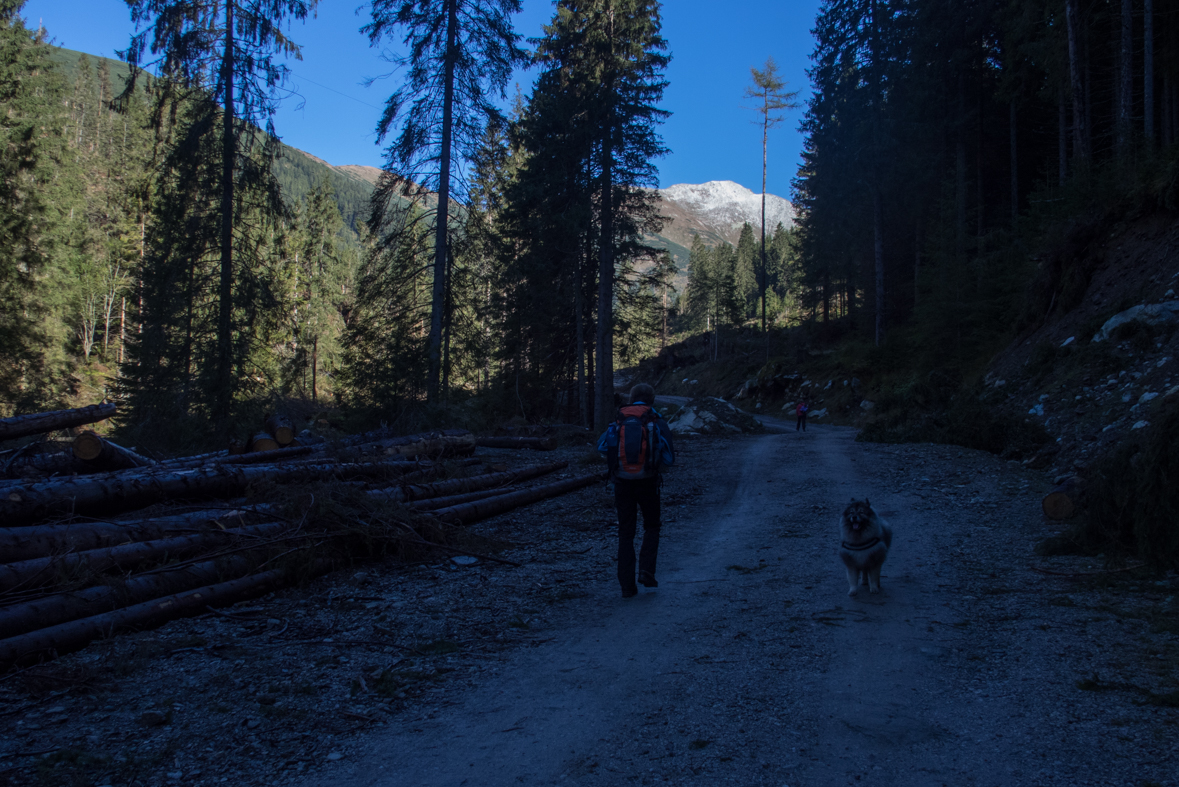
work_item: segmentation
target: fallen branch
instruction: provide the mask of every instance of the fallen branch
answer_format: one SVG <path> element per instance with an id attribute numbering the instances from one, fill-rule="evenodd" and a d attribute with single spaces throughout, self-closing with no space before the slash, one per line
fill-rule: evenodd
<path id="1" fill-rule="evenodd" d="M 117 406 L 113 403 L 105 403 L 80 408 L 23 415 L 0 419 L 0 441 L 9 440 L 29 435 L 44 433 L 97 422 L 109 418 L 115 414 Z"/>

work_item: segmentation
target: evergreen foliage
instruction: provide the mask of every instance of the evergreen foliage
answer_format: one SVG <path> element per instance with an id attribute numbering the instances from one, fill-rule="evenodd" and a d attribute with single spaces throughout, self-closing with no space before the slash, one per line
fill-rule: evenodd
<path id="1" fill-rule="evenodd" d="M 424 349 L 428 357 L 426 396 L 431 403 L 438 399 L 441 386 L 444 324 L 448 308 L 447 273 L 454 254 L 450 247 L 451 199 L 464 196 L 463 179 L 457 176 L 460 162 L 472 162 L 488 119 L 499 119 L 499 112 L 488 100 L 492 91 L 502 95 L 513 68 L 525 60 L 509 16 L 520 9 L 519 0 L 371 0 L 371 23 L 364 28 L 373 46 L 402 30 L 408 54 L 394 61 L 408 70 L 405 83 L 390 95 L 376 130 L 381 141 L 396 134 L 386 151 L 385 173 L 373 198 L 372 226 L 382 225 L 389 214 L 403 211 L 397 197 L 410 199 L 421 206 L 432 191 L 437 197 L 434 219 L 434 255 L 429 328 Z"/>
<path id="2" fill-rule="evenodd" d="M 1018 324 L 1024 290 L 1033 272 L 1026 250 L 1058 215 L 1041 206 L 1064 205 L 1070 190 L 1096 188 L 1108 172 L 1123 179 L 1179 139 L 1179 16 L 1159 10 L 1148 21 L 1136 5 L 1127 21 L 1134 32 L 1128 58 L 1122 54 L 1122 5 L 1058 0 L 956 5 L 927 0 L 826 0 L 818 15 L 810 74 L 816 89 L 808 104 L 804 161 L 793 186 L 799 224 L 802 305 L 826 323 L 843 317 L 861 329 L 872 324 L 874 341 L 881 342 L 887 325 L 902 329 L 893 338 L 910 349 L 899 353 L 926 373 L 934 369 L 960 382 L 969 379 Z M 1139 53 L 1155 53 L 1146 71 Z M 1127 105 L 1134 128 L 1129 130 L 1122 119 Z M 1133 76 L 1125 90 L 1123 60 Z M 1168 87 L 1147 90 L 1147 82 Z M 1150 29 L 1151 48 L 1142 37 Z"/>
<path id="3" fill-rule="evenodd" d="M 251 362 L 273 294 L 265 251 L 274 241 L 275 224 L 286 218 L 286 210 L 272 166 L 279 151 L 272 120 L 278 102 L 278 90 L 288 71 L 274 56 L 299 57 L 299 48 L 281 29 L 285 19 L 304 19 L 317 0 L 130 0 L 129 5 L 137 31 L 123 55 L 132 69 L 124 97 L 133 94 L 137 78 L 149 49 L 160 76 L 152 123 L 158 134 L 166 131 L 155 236 L 144 264 L 145 320 L 158 335 L 139 344 L 137 373 L 127 384 L 141 416 L 153 410 L 186 413 L 196 410 L 225 426 L 236 397 L 257 381 Z M 187 280 L 186 296 L 147 284 L 153 277 L 163 287 Z M 205 267 L 216 259 L 215 300 L 203 297 L 214 284 Z M 154 353 L 161 349 L 181 350 L 179 355 L 160 360 Z"/>
<path id="4" fill-rule="evenodd" d="M 48 48 L 39 35 L 27 29 L 19 15 L 23 0 L 0 0 L 0 189 L 0 323 L 0 399 L 7 408 L 40 395 L 45 340 L 38 317 L 44 308 L 45 261 L 40 244 L 47 212 L 40 192 L 51 170 L 49 159 L 61 143 L 51 123 L 47 134 L 40 121 L 54 110 L 46 110 L 45 104 L 56 104 L 61 92 L 61 84 L 49 63 Z"/>

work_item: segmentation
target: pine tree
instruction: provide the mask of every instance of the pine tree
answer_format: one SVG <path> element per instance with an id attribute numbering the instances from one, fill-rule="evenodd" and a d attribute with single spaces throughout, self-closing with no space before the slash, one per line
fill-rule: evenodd
<path id="1" fill-rule="evenodd" d="M 386 150 L 385 174 L 373 199 L 373 226 L 383 224 L 383 214 L 399 210 L 398 197 L 408 197 L 422 203 L 430 190 L 438 195 L 434 223 L 434 258 L 427 354 L 426 397 L 431 404 L 439 398 L 444 320 L 446 308 L 446 271 L 451 257 L 449 235 L 452 198 L 462 198 L 462 180 L 455 177 L 463 163 L 473 160 L 488 119 L 500 116 L 488 97 L 496 91 L 502 96 L 513 68 L 525 60 L 509 17 L 520 9 L 519 0 L 371 0 L 371 22 L 363 28 L 374 46 L 401 30 L 408 53 L 394 60 L 398 66 L 408 68 L 407 82 L 390 96 L 376 130 L 381 141 L 396 132 L 396 137 Z"/>

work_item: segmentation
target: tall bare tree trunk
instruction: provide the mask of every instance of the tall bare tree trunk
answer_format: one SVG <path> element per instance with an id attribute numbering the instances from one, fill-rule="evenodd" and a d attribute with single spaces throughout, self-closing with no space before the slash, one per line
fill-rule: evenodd
<path id="1" fill-rule="evenodd" d="M 615 77 L 612 63 L 604 81 L 603 95 L 607 97 L 606 117 L 602 118 L 605 131 L 601 152 L 601 182 L 598 305 L 596 341 L 597 365 L 595 407 L 596 414 L 595 425 L 598 432 L 605 429 L 613 414 L 613 294 L 615 274 L 613 214 L 613 167 L 614 123 L 613 92 Z M 609 55 L 614 56 L 613 11 L 607 1 L 608 34 L 611 50 Z"/>
<path id="2" fill-rule="evenodd" d="M 1073 108 L 1073 146 L 1074 156 L 1080 163 L 1088 160 L 1086 94 L 1082 80 L 1082 73 L 1079 11 L 1077 5 L 1077 0 L 1066 0 L 1066 18 L 1069 56 L 1069 65 L 1071 96 Z"/>
<path id="3" fill-rule="evenodd" d="M 956 254 L 959 265 L 964 264 L 966 256 L 967 187 L 966 182 L 966 143 L 964 138 L 966 117 L 965 112 L 964 78 L 960 73 L 958 81 L 958 131 L 955 149 L 956 157 L 956 172 L 955 191 L 956 213 Z"/>
<path id="4" fill-rule="evenodd" d="M 769 117 L 768 110 L 763 116 L 763 163 L 761 201 L 761 223 L 760 270 L 759 283 L 761 303 L 762 330 L 766 335 L 766 348 L 768 361 L 768 338 L 766 312 L 766 296 L 767 274 L 765 234 L 766 236 L 766 220 L 765 216 L 767 169 L 768 126 Z"/>
<path id="5" fill-rule="evenodd" d="M 1144 135 L 1148 151 L 1153 148 L 1155 138 L 1154 119 L 1154 59 L 1153 0 L 1144 0 L 1144 45 L 1143 84 L 1144 116 L 1143 121 Z"/>
<path id="6" fill-rule="evenodd" d="M 232 317 L 234 186 L 234 169 L 236 154 L 234 79 L 235 52 L 234 25 L 235 0 L 225 0 L 225 40 L 221 68 L 225 94 L 225 104 L 223 112 L 221 226 L 218 332 L 218 353 L 216 401 L 220 430 L 225 430 L 233 395 L 232 375 Z"/>
<path id="7" fill-rule="evenodd" d="M 1063 187 L 1067 177 L 1067 110 L 1063 90 L 1059 96 L 1058 111 L 1058 186 Z"/>
<path id="8" fill-rule="evenodd" d="M 118 354 L 118 364 L 121 365 L 124 360 L 125 332 L 126 302 L 126 298 L 124 295 L 121 300 L 120 319 L 119 349 Z"/>
<path id="9" fill-rule="evenodd" d="M 1116 144 L 1118 155 L 1123 157 L 1127 155 L 1129 146 L 1133 89 L 1132 70 L 1132 0 L 1121 0 L 1121 31 L 1119 61 L 1119 73 L 1117 93 Z"/>
<path id="10" fill-rule="evenodd" d="M 612 413 L 613 395 L 613 360 L 612 329 L 614 269 L 613 247 L 612 148 L 608 140 L 602 151 L 602 177 L 597 326 L 596 336 L 597 356 L 596 428 L 600 431 L 605 429 Z"/>
<path id="11" fill-rule="evenodd" d="M 1012 227 L 1014 228 L 1018 220 L 1019 206 L 1018 171 L 1017 146 L 1017 110 L 1014 100 L 1010 105 L 1009 125 L 1010 129 L 1010 161 L 1011 179 L 1010 183 L 1011 195 L 1011 213 Z"/>
<path id="12" fill-rule="evenodd" d="M 915 227 L 914 258 L 914 272 L 913 299 L 914 307 L 916 307 L 919 301 L 919 288 L 921 265 L 922 237 L 921 232 L 921 218 L 919 215 Z"/>
<path id="13" fill-rule="evenodd" d="M 439 186 L 435 233 L 435 254 L 431 300 L 431 316 L 429 334 L 427 340 L 428 374 L 426 389 L 428 403 L 434 403 L 438 401 L 442 361 L 442 339 L 448 242 L 448 221 L 451 159 L 452 153 L 455 53 L 457 34 L 457 0 L 447 0 L 447 44 L 444 68 L 444 88 L 442 130 L 439 167 Z"/>
<path id="14" fill-rule="evenodd" d="M 877 187 L 874 191 L 874 260 L 875 282 L 875 343 L 878 347 L 884 342 L 885 297 L 884 272 L 883 210 L 881 191 Z"/>
<path id="15" fill-rule="evenodd" d="M 577 366 L 578 405 L 579 407 L 580 425 L 589 426 L 591 422 L 586 381 L 586 369 L 589 362 L 586 353 L 585 328 L 584 261 L 578 254 L 574 296 Z"/>

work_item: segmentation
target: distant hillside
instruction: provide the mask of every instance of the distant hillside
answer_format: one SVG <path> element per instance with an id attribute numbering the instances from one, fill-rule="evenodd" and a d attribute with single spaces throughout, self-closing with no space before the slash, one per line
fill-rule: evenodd
<path id="1" fill-rule="evenodd" d="M 677 184 L 658 191 L 662 199 L 661 212 L 671 219 L 660 234 L 647 239 L 651 244 L 670 251 L 676 263 L 681 281 L 686 277 L 689 251 L 694 235 L 698 234 L 709 246 L 723 242 L 736 243 L 743 223 L 747 221 L 756 228 L 760 226 L 760 195 L 732 181 L 712 181 L 704 184 Z M 292 201 L 302 200 L 325 176 L 330 182 L 346 224 L 355 232 L 368 213 L 370 197 L 382 170 L 375 167 L 349 164 L 334 165 L 305 151 L 283 144 L 281 157 L 276 164 L 276 172 L 286 197 Z M 767 195 L 767 230 L 772 231 L 779 222 L 788 227 L 794 224 L 793 206 L 786 200 L 775 195 Z M 127 64 L 116 60 L 89 55 L 96 70 L 100 61 L 105 60 L 110 73 L 112 95 L 120 92 L 129 73 Z M 53 58 L 71 82 L 77 72 L 78 63 L 83 53 L 65 48 L 54 48 Z"/>

